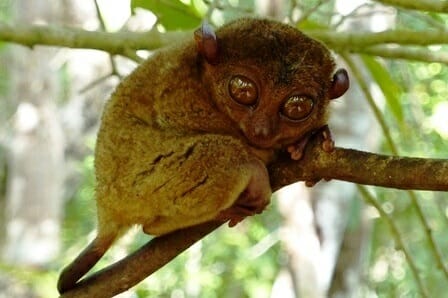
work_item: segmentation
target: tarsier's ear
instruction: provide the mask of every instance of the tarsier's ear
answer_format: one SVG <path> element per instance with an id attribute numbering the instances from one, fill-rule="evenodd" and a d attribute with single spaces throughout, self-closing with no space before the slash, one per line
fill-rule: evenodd
<path id="1" fill-rule="evenodd" d="M 334 99 L 339 97 L 343 95 L 348 89 L 350 84 L 348 74 L 346 70 L 344 69 L 338 69 L 334 75 L 333 76 L 332 84 L 331 85 L 329 91 L 329 97 L 330 99 Z"/>
<path id="2" fill-rule="evenodd" d="M 204 21 L 199 29 L 194 32 L 194 37 L 197 45 L 198 51 L 206 60 L 209 64 L 216 64 L 218 56 L 218 45 L 216 36 L 214 31 L 212 27 L 208 23 Z"/>

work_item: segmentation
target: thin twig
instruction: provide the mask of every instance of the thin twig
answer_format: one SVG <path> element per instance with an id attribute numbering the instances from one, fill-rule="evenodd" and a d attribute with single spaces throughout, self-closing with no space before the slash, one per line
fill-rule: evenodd
<path id="1" fill-rule="evenodd" d="M 95 7 L 98 20 L 99 20 L 101 31 L 107 32 L 104 18 L 102 14 L 97 0 L 94 0 Z M 109 60 L 112 68 L 111 75 L 115 75 L 119 78 L 121 79 L 122 77 L 119 73 L 117 67 L 117 65 L 112 54 L 109 54 Z"/>
<path id="2" fill-rule="evenodd" d="M 378 6 L 373 3 L 363 3 L 358 6 L 352 10 L 349 14 L 341 16 L 339 20 L 337 22 L 333 24 L 333 28 L 337 28 L 344 24 L 345 21 L 363 18 L 368 18 L 379 14 L 383 15 L 392 13 L 390 11 L 383 9 L 380 7 L 376 7 L 374 6 Z"/>
<path id="3" fill-rule="evenodd" d="M 145 59 L 139 56 L 138 55 L 135 51 L 131 50 L 132 49 L 125 48 L 122 54 L 124 56 L 132 60 L 138 64 L 142 63 Z"/>
<path id="4" fill-rule="evenodd" d="M 314 6 L 307 10 L 303 12 L 303 13 L 296 23 L 294 24 L 296 25 L 306 20 L 310 17 L 310 15 L 317 11 L 321 6 L 329 2 L 329 0 L 319 0 Z"/>
<path id="5" fill-rule="evenodd" d="M 103 76 L 102 76 L 90 82 L 85 86 L 81 89 L 79 91 L 80 94 L 82 94 L 88 91 L 97 85 L 98 85 L 115 75 L 111 74 L 108 74 Z"/>

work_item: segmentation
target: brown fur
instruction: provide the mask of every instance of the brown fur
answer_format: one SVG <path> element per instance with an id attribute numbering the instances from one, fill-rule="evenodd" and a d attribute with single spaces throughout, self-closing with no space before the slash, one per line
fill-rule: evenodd
<path id="1" fill-rule="evenodd" d="M 243 194 L 262 206 L 253 213 L 259 213 L 269 201 L 271 193 L 266 168 L 279 149 L 299 141 L 305 134 L 325 124 L 326 107 L 329 100 L 328 91 L 331 85 L 334 63 L 326 47 L 289 26 L 266 20 L 243 19 L 228 24 L 217 31 L 217 55 L 213 54 L 214 63 L 210 65 L 198 51 L 194 38 L 157 52 L 120 83 L 105 109 L 97 141 L 95 156 L 95 166 L 97 181 L 98 237 L 61 275 L 58 286 L 61 292 L 69 290 L 90 269 L 117 237 L 133 225 L 141 225 L 146 233 L 157 235 L 215 219 L 231 208 Z M 255 107 L 242 106 L 229 99 L 227 85 L 232 74 L 243 74 L 256 82 L 260 97 Z M 279 110 L 287 97 L 296 94 L 314 97 L 315 106 L 310 116 L 302 121 L 291 122 L 280 115 Z M 262 134 L 258 133 L 265 126 Z"/>

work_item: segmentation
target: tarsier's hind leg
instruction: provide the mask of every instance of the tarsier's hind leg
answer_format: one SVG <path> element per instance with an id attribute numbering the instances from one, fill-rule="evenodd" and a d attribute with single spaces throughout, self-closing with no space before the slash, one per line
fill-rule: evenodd
<path id="1" fill-rule="evenodd" d="M 266 168 L 261 162 L 255 163 L 255 162 L 249 167 L 253 167 L 251 178 L 243 192 L 238 197 L 232 206 L 220 212 L 217 217 L 218 220 L 229 221 L 229 225 L 231 228 L 249 216 L 262 213 L 263 211 L 269 203 L 269 198 L 271 194 L 270 188 L 266 190 L 266 185 L 269 185 L 269 180 Z"/>
<path id="2" fill-rule="evenodd" d="M 237 139 L 218 135 L 203 135 L 199 138 L 179 140 L 189 145 L 188 153 L 182 156 L 174 154 L 167 156 L 159 166 L 153 174 L 158 175 L 160 186 L 156 187 L 160 213 L 154 220 L 143 225 L 144 231 L 149 234 L 158 235 L 211 220 L 231 221 L 228 223 L 233 226 L 248 216 L 262 212 L 270 200 L 271 192 L 267 170 L 263 162 L 259 160 Z"/>

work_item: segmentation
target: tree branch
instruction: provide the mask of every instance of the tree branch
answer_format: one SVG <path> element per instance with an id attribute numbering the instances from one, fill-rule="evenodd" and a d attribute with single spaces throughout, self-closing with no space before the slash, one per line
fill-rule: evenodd
<path id="1" fill-rule="evenodd" d="M 169 262 L 178 255 L 199 240 L 219 227 L 223 223 L 217 222 L 210 222 L 174 232 L 151 240 L 137 251 L 118 262 L 97 272 L 86 279 L 78 283 L 76 288 L 63 294 L 61 298 L 84 298 L 94 297 L 98 298 L 105 297 L 111 297 L 127 290 L 132 287 Z"/>
<path id="2" fill-rule="evenodd" d="M 29 25 L 8 25 L 0 22 L 0 40 L 32 47 L 39 45 L 102 50 L 113 55 L 118 54 L 128 57 L 130 51 L 143 50 L 152 50 L 172 44 L 182 39 L 192 36 L 192 32 L 167 32 L 163 33 L 153 30 L 142 32 L 126 32 L 122 31 L 113 33 L 97 31 L 89 31 L 75 28 Z M 390 30 L 376 33 L 368 32 L 336 32 L 325 30 L 304 30 L 310 36 L 320 40 L 336 51 L 342 51 L 366 53 L 388 57 L 428 61 L 438 60 L 445 61 L 446 51 L 438 54 L 424 55 L 420 52 L 403 49 L 389 49 L 379 46 L 391 44 L 422 46 L 448 44 L 448 32 L 434 31 Z"/>
<path id="3" fill-rule="evenodd" d="M 293 161 L 287 156 L 282 156 L 278 161 L 269 167 L 272 189 L 277 190 L 286 185 L 299 181 L 315 181 L 321 178 L 342 180 L 356 183 L 403 189 L 433 190 L 448 191 L 448 160 L 399 157 L 388 156 L 347 149 L 337 148 L 331 153 L 323 152 L 320 142 L 315 139 L 307 145 L 303 159 L 297 162 Z M 76 288 L 62 295 L 63 298 L 74 297 L 110 297 L 130 288 L 166 264 L 197 241 L 214 230 L 222 224 L 218 222 L 211 222 L 180 230 L 152 240 L 133 254 L 123 260 L 104 269 L 79 283 Z"/>
<path id="4" fill-rule="evenodd" d="M 407 45 L 422 46 L 446 44 L 448 43 L 448 32 L 433 30 L 416 31 L 412 30 L 388 30 L 380 32 L 372 32 L 368 31 L 362 32 L 359 31 L 355 32 L 348 31 L 344 32 L 334 32 L 327 30 L 322 30 L 306 30 L 305 32 L 312 37 L 322 41 L 330 47 L 340 51 L 345 51 L 352 52 L 370 46 L 386 44 Z"/>
<path id="5" fill-rule="evenodd" d="M 0 40 L 7 42 L 12 42 L 31 47 L 38 45 L 55 46 L 59 47 L 78 48 L 102 50 L 111 54 L 118 54 L 126 56 L 129 49 L 136 50 L 142 49 L 151 50 L 175 43 L 176 41 L 190 35 L 185 32 L 171 32 L 161 33 L 156 30 L 152 30 L 144 32 L 126 32 L 122 31 L 113 33 L 97 31 L 89 31 L 76 28 L 44 26 L 36 25 L 19 25 L 21 24 L 9 25 L 0 22 Z"/>
<path id="6" fill-rule="evenodd" d="M 272 188 L 276 190 L 282 187 L 298 181 L 312 181 L 320 178 L 340 180 L 361 184 L 408 190 L 421 190 L 448 191 L 448 160 L 402 157 L 381 155 L 349 149 L 337 148 L 331 153 L 327 153 L 317 148 L 318 144 L 314 142 L 308 145 L 304 158 L 298 162 L 292 162 L 286 157 L 271 165 L 269 170 Z"/>
<path id="7" fill-rule="evenodd" d="M 360 49 L 356 53 L 362 53 L 370 55 L 375 56 L 391 59 L 400 59 L 417 61 L 430 63 L 431 62 L 435 62 L 439 63 L 448 64 L 448 53 L 443 51 L 431 51 L 426 48 L 394 47 L 392 47 L 379 45 Z"/>

